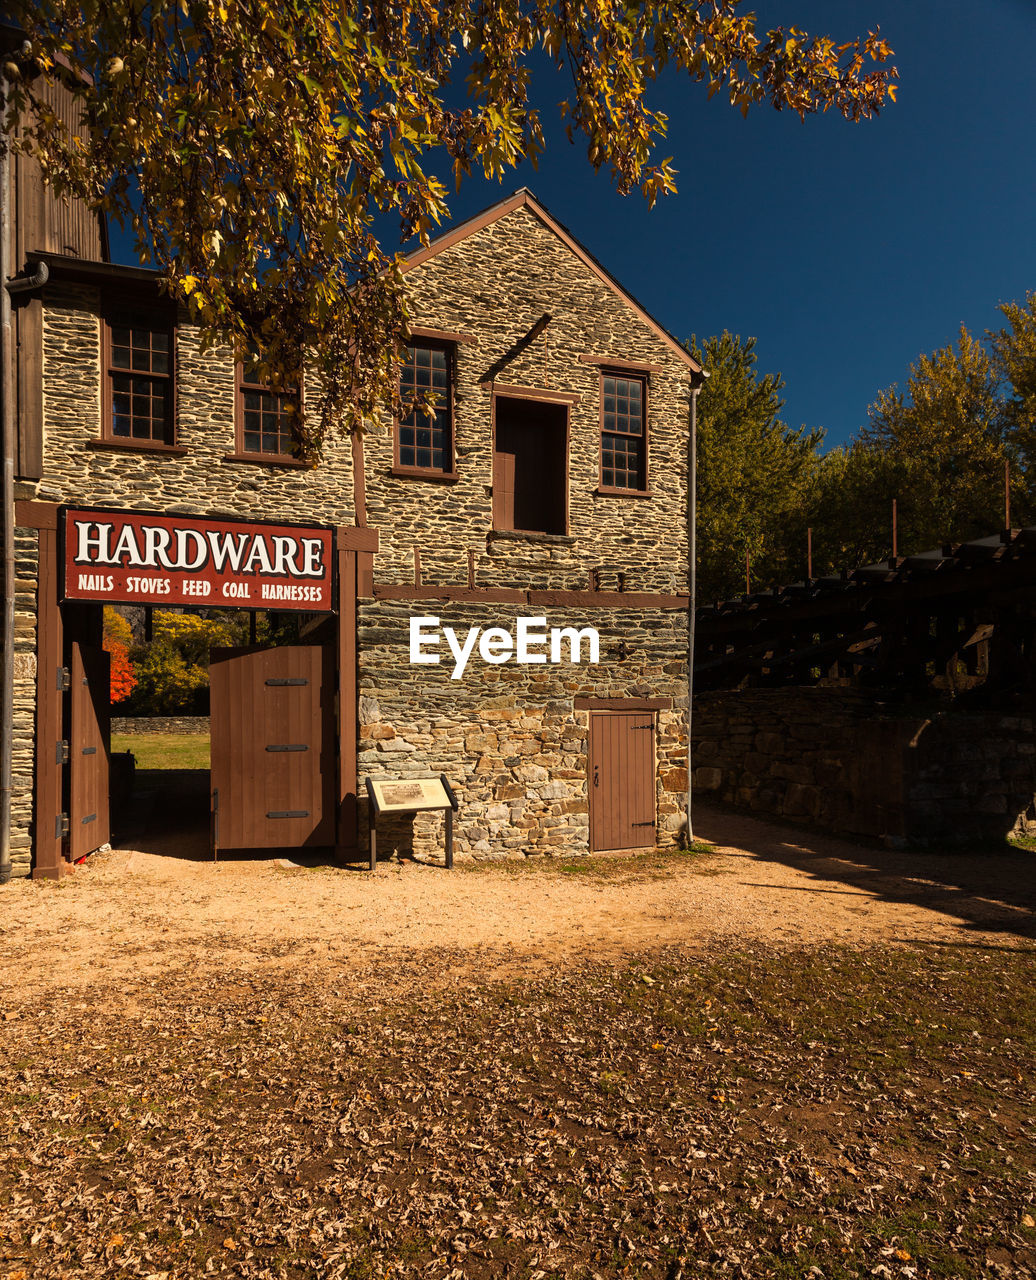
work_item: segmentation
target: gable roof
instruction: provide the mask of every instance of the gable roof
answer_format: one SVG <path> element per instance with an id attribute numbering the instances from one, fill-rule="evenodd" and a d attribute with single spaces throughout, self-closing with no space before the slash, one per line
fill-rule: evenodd
<path id="1" fill-rule="evenodd" d="M 520 208 L 525 208 L 536 217 L 550 230 L 626 305 L 655 333 L 690 370 L 696 383 L 709 376 L 672 334 L 660 324 L 572 234 L 548 212 L 528 188 L 523 188 L 456 226 L 425 246 L 405 256 L 402 268 L 406 273 Z"/>

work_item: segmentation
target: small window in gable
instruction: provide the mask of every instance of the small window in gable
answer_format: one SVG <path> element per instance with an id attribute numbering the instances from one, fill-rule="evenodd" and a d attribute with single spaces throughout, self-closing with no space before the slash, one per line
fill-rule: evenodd
<path id="1" fill-rule="evenodd" d="M 105 320 L 105 396 L 103 433 L 106 438 L 130 443 L 170 445 L 174 443 L 173 390 L 174 329 L 171 315 L 163 311 L 128 310 L 110 311 Z"/>
<path id="2" fill-rule="evenodd" d="M 603 371 L 602 375 L 601 458 L 601 489 L 644 493 L 647 489 L 647 450 L 646 383 L 645 378 Z"/>
<path id="3" fill-rule="evenodd" d="M 240 453 L 271 461 L 295 461 L 298 448 L 295 430 L 302 411 L 302 385 L 301 370 L 283 377 L 276 386 L 259 378 L 254 369 L 258 349 L 250 343 L 247 355 L 237 364 L 237 414 L 238 446 Z"/>
<path id="4" fill-rule="evenodd" d="M 400 396 L 404 406 L 424 398 L 435 399 L 434 409 L 424 408 L 417 404 L 397 421 L 395 469 L 398 473 L 420 476 L 451 476 L 454 472 L 453 445 L 453 388 L 452 351 L 447 346 L 421 343 L 405 346 L 400 377 Z"/>

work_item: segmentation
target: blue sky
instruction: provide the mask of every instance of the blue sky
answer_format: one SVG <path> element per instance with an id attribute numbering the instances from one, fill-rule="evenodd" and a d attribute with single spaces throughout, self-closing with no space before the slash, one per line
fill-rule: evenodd
<path id="1" fill-rule="evenodd" d="M 760 106 L 745 120 L 718 97 L 708 102 L 701 87 L 672 74 L 657 81 L 655 104 L 670 116 L 670 136 L 661 154 L 673 154 L 680 191 L 649 210 L 641 195 L 617 196 L 606 174 L 594 175 L 578 140 L 573 148 L 555 127 L 538 171 L 525 164 L 499 186 L 471 178 L 450 203 L 456 221 L 525 184 L 679 338 L 730 331 L 756 337 L 760 370 L 784 374 L 787 422 L 827 428 L 827 444 L 841 443 L 866 421 L 867 409 L 881 388 L 905 380 L 911 360 L 954 339 L 962 322 L 977 333 L 999 324 L 998 302 L 1019 299 L 1036 286 L 1036 148 L 1033 143 L 1036 39 L 1036 0 L 836 0 L 757 0 L 762 25 L 792 24 L 842 41 L 879 25 L 892 46 L 900 75 L 898 100 L 877 119 L 852 125 L 833 112 L 805 120 Z M 563 84 L 539 77 L 545 120 L 553 123 Z"/>

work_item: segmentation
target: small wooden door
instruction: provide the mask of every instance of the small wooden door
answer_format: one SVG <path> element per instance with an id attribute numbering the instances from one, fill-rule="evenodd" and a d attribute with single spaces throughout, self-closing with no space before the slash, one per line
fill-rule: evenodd
<path id="1" fill-rule="evenodd" d="M 215 649 L 210 656 L 211 776 L 214 848 L 294 848 L 335 844 L 333 789 L 335 758 L 333 728 L 334 681 L 330 650 L 325 646 L 301 645 L 259 650 Z"/>
<path id="2" fill-rule="evenodd" d="M 656 839 L 655 755 L 655 725 L 653 712 L 591 711 L 590 716 L 589 782 L 590 851 L 654 847 Z"/>
<path id="3" fill-rule="evenodd" d="M 73 643 L 71 647 L 69 725 L 69 856 L 74 861 L 98 848 L 110 840 L 109 789 L 109 730 L 110 680 L 109 655 L 102 649 Z"/>

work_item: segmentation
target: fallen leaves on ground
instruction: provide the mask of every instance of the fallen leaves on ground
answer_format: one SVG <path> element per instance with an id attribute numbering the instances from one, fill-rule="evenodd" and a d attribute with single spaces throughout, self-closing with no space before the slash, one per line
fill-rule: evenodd
<path id="1" fill-rule="evenodd" d="M 1026 1277 L 1036 1274 L 1033 1052 L 1036 1029 L 1036 953 L 1016 950 L 774 951 L 759 948 L 489 981 L 473 980 L 443 955 L 397 953 L 390 976 L 370 965 L 318 983 L 280 958 L 261 971 L 189 970 L 113 992 L 54 999 L 1 1025 L 5 1090 L 0 1122 L 0 1277 L 132 1277 L 155 1280 L 214 1276 L 343 1279 L 422 1275 L 432 1280 L 640 1277 Z"/>

